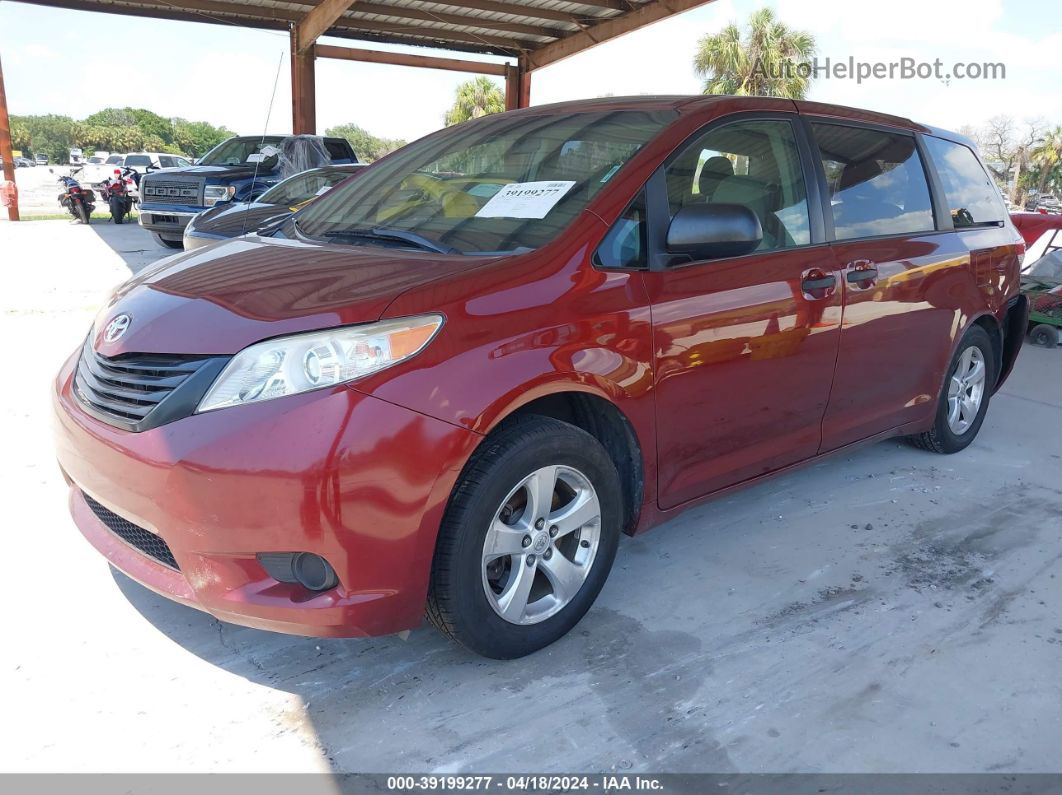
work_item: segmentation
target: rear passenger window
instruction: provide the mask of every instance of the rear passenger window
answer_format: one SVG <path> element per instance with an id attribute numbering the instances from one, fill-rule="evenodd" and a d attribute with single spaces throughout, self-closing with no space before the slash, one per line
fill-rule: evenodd
<path id="1" fill-rule="evenodd" d="M 836 238 L 840 240 L 933 231 L 935 226 L 928 183 L 922 162 L 913 136 L 834 124 L 816 123 L 811 126 L 820 151 L 828 185 Z"/>
<path id="2" fill-rule="evenodd" d="M 946 201 L 955 227 L 959 228 L 980 225 L 998 225 L 1004 218 L 1005 209 L 998 190 L 972 151 L 964 145 L 926 135 L 924 140 L 943 187 Z"/>
<path id="3" fill-rule="evenodd" d="M 337 139 L 324 139 L 324 146 L 331 160 L 344 160 L 351 159 L 351 154 L 345 141 Z"/>
<path id="4" fill-rule="evenodd" d="M 684 206 L 697 203 L 738 204 L 750 208 L 760 220 L 764 236 L 758 250 L 766 251 L 810 244 L 810 227 L 805 184 L 793 129 L 789 121 L 748 121 L 730 124 L 708 132 L 683 151 L 668 167 L 665 173 L 671 217 Z"/>

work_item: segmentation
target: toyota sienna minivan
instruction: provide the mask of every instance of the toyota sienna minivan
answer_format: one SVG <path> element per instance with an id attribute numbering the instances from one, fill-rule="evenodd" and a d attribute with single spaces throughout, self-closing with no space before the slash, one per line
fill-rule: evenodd
<path id="1" fill-rule="evenodd" d="M 414 628 L 425 614 L 443 632 L 483 656 L 515 659 L 555 642 L 581 620 L 607 579 L 620 533 L 639 534 L 712 496 L 857 444 L 898 436 L 936 453 L 956 453 L 972 443 L 1019 350 L 1028 310 L 1017 289 L 1024 246 L 972 145 L 960 136 L 905 119 L 815 103 L 779 99 L 702 96 L 609 98 L 500 113 L 439 131 L 382 159 L 268 231 L 228 240 L 163 260 L 117 289 L 54 382 L 57 449 L 77 527 L 111 564 L 152 590 L 229 622 L 311 636 L 371 636 Z"/>

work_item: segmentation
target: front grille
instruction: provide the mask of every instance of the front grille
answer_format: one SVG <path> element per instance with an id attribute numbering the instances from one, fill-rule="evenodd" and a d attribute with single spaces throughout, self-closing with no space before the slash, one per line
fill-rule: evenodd
<path id="1" fill-rule="evenodd" d="M 96 517 L 116 535 L 128 544 L 161 563 L 179 572 L 179 567 L 167 543 L 159 536 L 132 523 L 109 510 L 83 492 L 84 499 Z"/>
<path id="2" fill-rule="evenodd" d="M 116 357 L 102 356 L 93 350 L 90 342 L 85 342 L 75 376 L 75 394 L 94 415 L 114 425 L 135 431 L 140 431 L 193 414 L 200 399 L 224 363 L 224 358 L 157 354 L 123 354 Z M 180 399 L 162 404 L 170 398 L 179 398 L 174 393 L 183 386 Z"/>
<path id="3" fill-rule="evenodd" d="M 201 206 L 201 185 L 199 181 L 183 181 L 159 178 L 144 178 L 141 183 L 140 190 L 144 202 L 154 202 L 166 204 Z"/>

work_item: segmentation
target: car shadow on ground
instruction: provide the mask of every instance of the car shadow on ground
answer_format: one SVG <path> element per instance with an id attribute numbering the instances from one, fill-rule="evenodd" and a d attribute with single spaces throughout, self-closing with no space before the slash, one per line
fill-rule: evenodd
<path id="1" fill-rule="evenodd" d="M 119 225 L 108 219 L 92 218 L 89 227 L 93 233 L 116 254 L 120 257 L 131 274 L 135 275 L 156 261 L 181 251 L 161 247 L 147 231 L 141 227 L 134 216 Z"/>

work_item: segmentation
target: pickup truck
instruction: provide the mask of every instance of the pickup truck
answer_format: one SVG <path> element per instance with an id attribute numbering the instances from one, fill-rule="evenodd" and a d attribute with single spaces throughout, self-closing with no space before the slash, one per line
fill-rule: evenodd
<path id="1" fill-rule="evenodd" d="M 259 135 L 230 138 L 207 152 L 194 166 L 149 173 L 141 178 L 139 220 L 141 226 L 153 234 L 160 246 L 182 249 L 184 229 L 192 217 L 223 202 L 250 202 L 283 179 L 305 169 L 332 164 L 350 164 L 359 162 L 350 144 L 346 139 L 312 136 Z"/>

